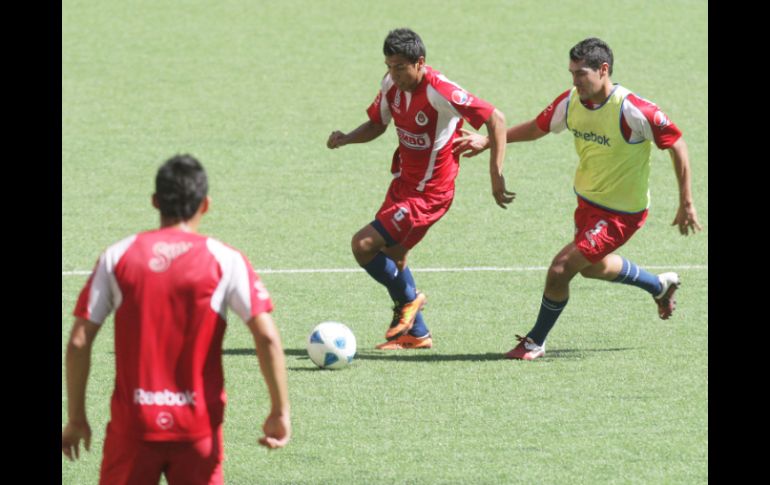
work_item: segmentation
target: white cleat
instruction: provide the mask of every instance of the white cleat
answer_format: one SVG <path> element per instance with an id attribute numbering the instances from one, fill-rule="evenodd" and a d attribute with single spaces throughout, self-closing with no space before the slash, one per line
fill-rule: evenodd
<path id="1" fill-rule="evenodd" d="M 668 319 L 672 314 L 677 305 L 674 296 L 675 291 L 680 287 L 681 283 L 680 279 L 677 273 L 672 272 L 668 272 L 658 275 L 659 280 L 661 283 L 662 290 L 654 299 L 658 307 L 659 317 L 664 320 Z"/>

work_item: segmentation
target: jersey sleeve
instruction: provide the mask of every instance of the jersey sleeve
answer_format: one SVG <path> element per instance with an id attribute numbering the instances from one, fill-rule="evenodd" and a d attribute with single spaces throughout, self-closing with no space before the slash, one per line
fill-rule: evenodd
<path id="1" fill-rule="evenodd" d="M 382 81 L 380 90 L 373 101 L 367 109 L 367 115 L 372 122 L 383 125 L 388 125 L 392 118 L 386 96 L 388 91 L 392 87 L 393 82 L 389 74 L 386 74 Z"/>
<path id="2" fill-rule="evenodd" d="M 477 130 L 488 120 L 495 108 L 492 104 L 470 93 L 441 74 L 438 74 L 432 82 L 431 85 L 439 95 L 447 101 L 446 103 L 432 103 L 436 109 L 440 109 L 444 105 L 461 117 Z"/>
<path id="3" fill-rule="evenodd" d="M 109 314 L 121 304 L 122 294 L 115 278 L 114 273 L 114 268 L 136 238 L 135 234 L 112 245 L 101 254 L 87 282 L 80 292 L 73 315 L 90 321 L 97 324 L 102 324 Z"/>
<path id="4" fill-rule="evenodd" d="M 97 324 L 102 324 L 106 317 L 111 313 L 114 308 L 109 280 L 110 276 L 107 271 L 105 261 L 105 256 L 103 253 L 98 260 L 87 282 L 82 289 L 79 295 L 73 314 L 76 317 L 85 319 Z"/>
<path id="5" fill-rule="evenodd" d="M 629 94 L 623 104 L 622 112 L 621 127 L 624 136 L 629 143 L 638 143 L 644 140 L 650 140 L 660 149 L 669 149 L 682 135 L 681 131 L 655 104 L 634 94 Z"/>
<path id="6" fill-rule="evenodd" d="M 536 117 L 536 124 L 541 130 L 547 132 L 558 133 L 567 128 L 566 119 L 567 109 L 569 102 L 569 94 L 571 90 L 568 89 L 562 93 Z"/>
<path id="7" fill-rule="evenodd" d="M 227 300 L 229 307 L 238 314 L 244 322 L 261 313 L 273 311 L 273 304 L 269 293 L 258 275 L 246 257 L 238 253 L 239 261 L 236 261 L 233 268 L 232 283 L 230 289 L 230 294 Z"/>

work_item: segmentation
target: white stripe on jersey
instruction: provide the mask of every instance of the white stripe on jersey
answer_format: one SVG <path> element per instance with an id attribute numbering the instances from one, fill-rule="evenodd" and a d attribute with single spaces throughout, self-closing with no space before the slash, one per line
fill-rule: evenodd
<path id="1" fill-rule="evenodd" d="M 383 125 L 388 125 L 392 118 L 387 98 L 387 93 L 394 84 L 394 83 L 389 73 L 383 78 L 381 85 L 380 107 L 380 112 L 381 120 Z"/>
<path id="2" fill-rule="evenodd" d="M 122 294 L 114 274 L 115 267 L 127 250 L 136 239 L 137 235 L 132 235 L 108 247 L 100 257 L 94 272 L 89 290 L 88 309 L 89 321 L 98 324 L 102 324 L 108 315 L 122 303 Z"/>
<path id="3" fill-rule="evenodd" d="M 222 276 L 211 298 L 211 308 L 226 321 L 228 305 L 246 323 L 251 317 L 250 277 L 246 263 L 242 255 L 237 251 L 212 238 L 208 238 L 206 242 L 208 248 L 219 264 L 222 270 Z"/>
<path id="4" fill-rule="evenodd" d="M 442 74 L 440 74 L 436 77 L 440 80 L 446 83 L 450 84 L 463 91 L 466 91 L 460 85 L 453 81 L 452 81 Z"/>
<path id="5" fill-rule="evenodd" d="M 427 182 L 432 178 L 435 166 L 435 161 L 439 152 L 448 143 L 461 119 L 459 112 L 453 107 L 449 101 L 445 98 L 432 86 L 428 85 L 426 91 L 427 97 L 430 104 L 437 111 L 438 116 L 432 151 L 427 169 L 425 175 L 416 188 L 419 191 L 423 191 Z"/>
<path id="6" fill-rule="evenodd" d="M 438 151 L 433 150 L 430 157 L 429 162 L 424 178 L 420 182 L 416 188 L 417 191 L 422 192 L 424 189 L 426 184 L 432 177 L 435 166 L 435 162 Z"/>
<path id="7" fill-rule="evenodd" d="M 570 100 L 570 96 L 565 96 L 554 109 L 553 115 L 550 121 L 550 133 L 559 133 L 567 128 L 566 119 L 567 113 L 567 109 Z"/>
<path id="8" fill-rule="evenodd" d="M 623 101 L 622 108 L 622 112 L 627 124 L 631 130 L 631 134 L 628 142 L 632 144 L 640 143 L 645 140 L 649 140 L 655 142 L 651 126 L 648 119 L 641 110 L 637 107 L 626 97 Z"/>

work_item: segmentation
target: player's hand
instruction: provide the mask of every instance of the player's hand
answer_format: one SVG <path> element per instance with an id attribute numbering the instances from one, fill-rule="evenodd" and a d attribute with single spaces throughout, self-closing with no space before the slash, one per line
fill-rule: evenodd
<path id="1" fill-rule="evenodd" d="M 505 186 L 505 180 L 503 175 L 492 175 L 492 192 L 498 206 L 504 209 L 507 209 L 506 205 L 512 202 L 515 198 L 516 194 L 507 190 Z"/>
<path id="2" fill-rule="evenodd" d="M 287 444 L 291 436 L 291 427 L 289 415 L 285 414 L 275 415 L 271 414 L 266 419 L 263 425 L 264 436 L 259 439 L 259 444 L 271 449 L 282 448 Z"/>
<path id="3" fill-rule="evenodd" d="M 477 155 L 485 150 L 489 147 L 489 138 L 477 133 L 471 132 L 461 127 L 462 136 L 457 138 L 453 142 L 453 154 L 458 155 L 464 153 L 463 157 L 472 157 Z"/>
<path id="4" fill-rule="evenodd" d="M 327 141 L 327 147 L 331 149 L 338 148 L 344 145 L 343 141 L 345 134 L 339 131 L 333 131 L 330 135 Z"/>
<path id="5" fill-rule="evenodd" d="M 697 219 L 697 214 L 693 204 L 684 204 L 679 206 L 676 216 L 671 225 L 678 225 L 680 233 L 685 236 L 689 235 L 689 230 L 694 234 L 703 229 Z"/>
<path id="6" fill-rule="evenodd" d="M 79 445 L 81 440 L 83 440 L 85 449 L 90 451 L 91 431 L 90 426 L 87 421 L 78 424 L 70 422 L 69 421 L 62 431 L 62 453 L 72 461 L 79 458 Z M 74 459 L 73 456 L 73 450 L 74 452 Z"/>

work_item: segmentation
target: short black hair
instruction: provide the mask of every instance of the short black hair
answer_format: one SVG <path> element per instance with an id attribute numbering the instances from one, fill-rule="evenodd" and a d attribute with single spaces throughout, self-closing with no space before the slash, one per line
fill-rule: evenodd
<path id="1" fill-rule="evenodd" d="M 194 216 L 208 192 L 208 184 L 206 172 L 198 160 L 189 154 L 175 156 L 166 161 L 158 170 L 155 181 L 155 196 L 161 215 L 165 217 L 187 221 Z"/>
<path id="2" fill-rule="evenodd" d="M 426 47 L 419 35 L 410 29 L 405 28 L 391 30 L 384 41 L 383 51 L 385 56 L 401 55 L 413 63 L 416 63 L 421 55 L 423 58 L 426 54 Z"/>
<path id="3" fill-rule="evenodd" d="M 608 63 L 609 69 L 609 74 L 612 75 L 613 69 L 613 54 L 608 44 L 600 39 L 594 37 L 585 39 L 574 46 L 570 51 L 570 59 L 575 62 L 584 60 L 587 66 L 595 70 L 599 69 L 604 62 Z"/>

